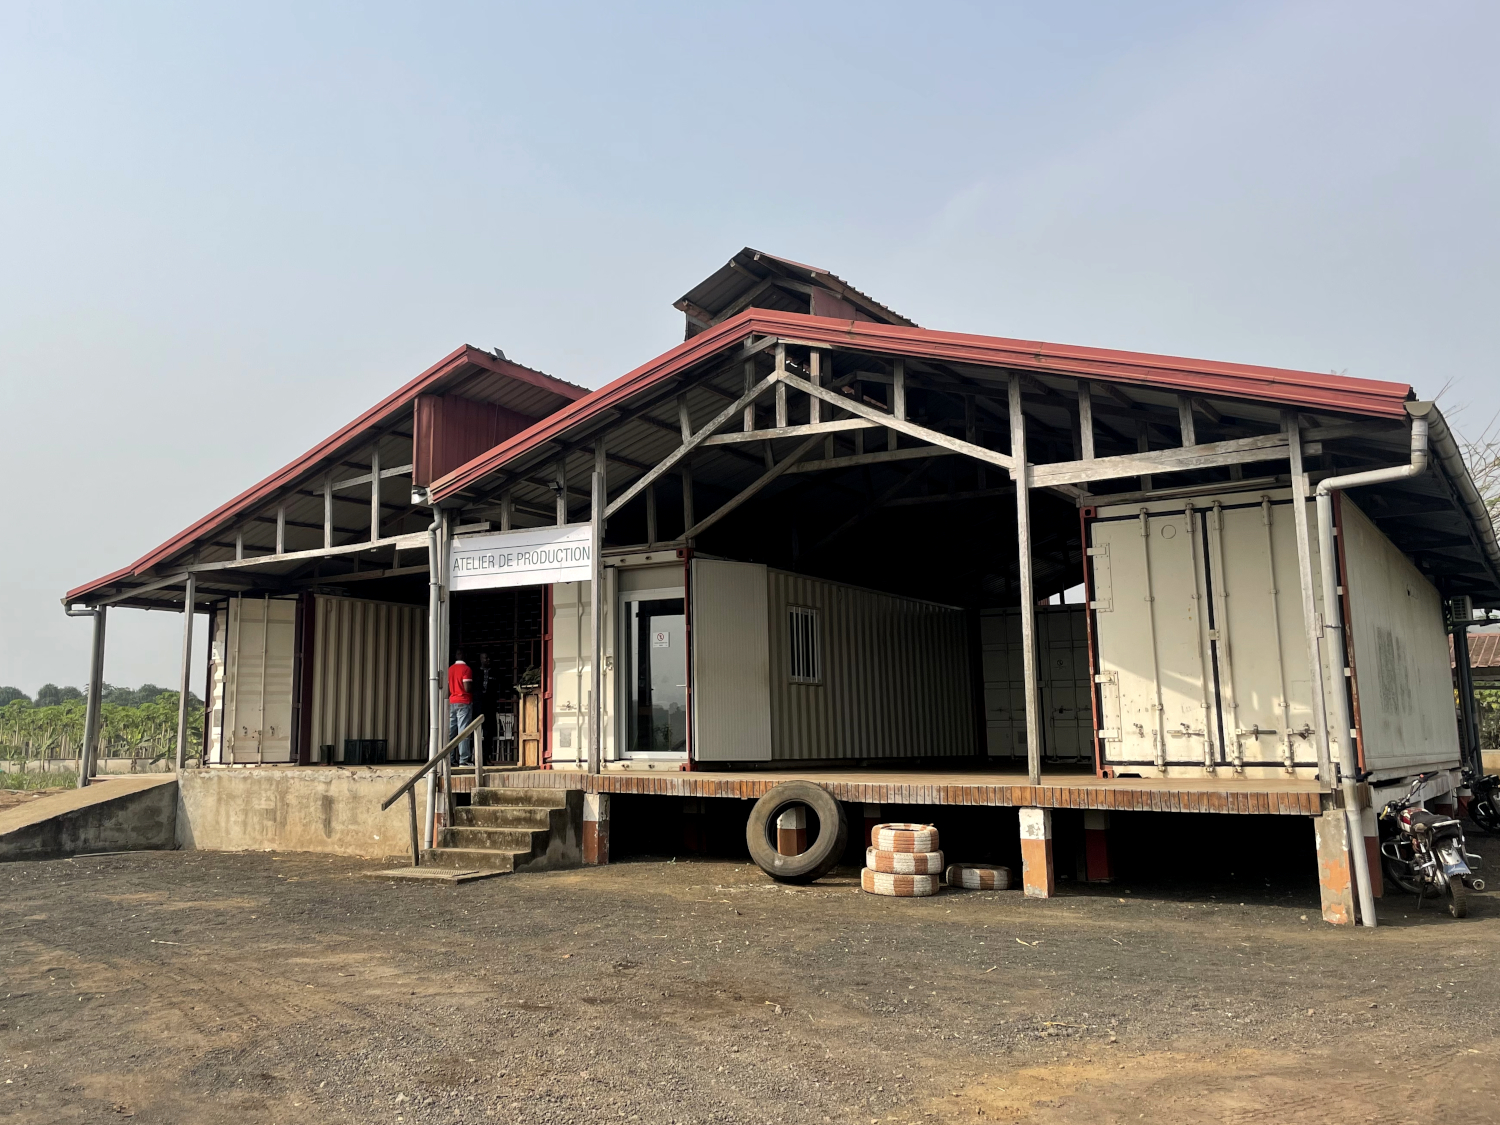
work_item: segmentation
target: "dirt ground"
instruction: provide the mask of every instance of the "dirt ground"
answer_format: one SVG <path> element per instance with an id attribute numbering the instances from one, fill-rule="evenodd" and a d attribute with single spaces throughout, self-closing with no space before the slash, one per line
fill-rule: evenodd
<path id="1" fill-rule="evenodd" d="M 306 856 L 149 852 L 3 866 L 1 884 L 0 1120 L 23 1122 L 343 1123 L 802 1122 L 1403 1122 L 1434 1119 L 1500 1121 L 1500 989 L 1493 970 L 1500 947 L 1500 895 L 1478 895 L 1465 922 L 1388 897 L 1378 931 L 1337 930 L 1319 922 L 1315 890 L 1244 886 L 1075 888 L 1045 903 L 1015 892 L 948 892 L 929 900 L 888 900 L 861 894 L 852 871 L 807 888 L 780 887 L 743 862 L 628 862 L 600 869 L 504 877 L 453 887 L 364 878 L 372 863 Z"/>

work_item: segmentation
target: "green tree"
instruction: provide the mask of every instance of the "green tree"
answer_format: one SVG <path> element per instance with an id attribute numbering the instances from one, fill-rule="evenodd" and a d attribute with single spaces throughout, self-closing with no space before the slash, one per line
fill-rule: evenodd
<path id="1" fill-rule="evenodd" d="M 0 686 L 0 707 L 3 707 L 13 702 L 20 700 L 26 700 L 29 705 L 31 699 L 23 692 L 19 689 L 11 686 Z"/>

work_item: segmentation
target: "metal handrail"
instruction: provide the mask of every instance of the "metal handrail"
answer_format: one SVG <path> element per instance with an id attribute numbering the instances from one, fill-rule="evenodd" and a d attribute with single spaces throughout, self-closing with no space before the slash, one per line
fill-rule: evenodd
<path id="1" fill-rule="evenodd" d="M 470 732 L 483 725 L 485 716 L 481 715 L 476 718 L 424 765 L 385 800 L 380 807 L 383 812 L 420 780 L 430 770 L 441 763 L 454 747 L 464 740 Z"/>
<path id="2" fill-rule="evenodd" d="M 419 834 L 415 805 L 414 786 L 435 767 L 448 765 L 450 751 L 478 728 L 482 732 L 475 739 L 475 788 L 481 787 L 483 777 L 482 757 L 483 753 L 482 727 L 485 717 L 482 713 L 465 727 L 385 800 L 379 808 L 384 812 L 405 793 L 408 798 L 412 855 L 414 867 L 420 866 Z M 451 781 L 445 774 L 444 788 L 447 794 L 450 822 L 452 818 L 452 804 Z"/>

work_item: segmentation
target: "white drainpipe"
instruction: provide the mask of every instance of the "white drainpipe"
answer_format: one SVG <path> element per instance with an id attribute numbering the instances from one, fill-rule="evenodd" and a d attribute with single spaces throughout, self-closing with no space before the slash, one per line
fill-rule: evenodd
<path id="1" fill-rule="evenodd" d="M 1425 417 L 1412 417 L 1410 464 L 1325 479 L 1318 484 L 1316 494 L 1323 602 L 1323 625 L 1332 662 L 1334 715 L 1329 725 L 1330 753 L 1335 742 L 1359 900 L 1361 923 L 1370 928 L 1377 926 L 1368 858 L 1357 797 L 1357 764 L 1351 735 L 1352 724 L 1345 670 L 1350 666 L 1339 603 L 1333 517 L 1332 492 L 1351 488 L 1388 483 L 1421 475 L 1428 467 L 1428 424 Z"/>

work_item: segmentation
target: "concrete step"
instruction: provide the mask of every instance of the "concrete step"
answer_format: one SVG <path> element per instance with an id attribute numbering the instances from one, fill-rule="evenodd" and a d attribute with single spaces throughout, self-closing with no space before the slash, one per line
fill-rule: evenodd
<path id="1" fill-rule="evenodd" d="M 422 853 L 422 865 L 428 867 L 439 867 L 464 870 L 485 870 L 507 872 L 513 872 L 518 854 L 526 856 L 530 852 L 521 852 L 475 848 L 440 847 L 435 849 L 424 849 Z"/>
<path id="2" fill-rule="evenodd" d="M 546 851 L 546 830 L 501 828 L 461 827 L 445 827 L 441 832 L 440 846 L 446 848 L 505 850 L 529 855 L 535 850 Z"/>
<path id="3" fill-rule="evenodd" d="M 568 791 L 563 789 L 541 788 L 503 788 L 485 787 L 474 791 L 471 798 L 472 805 L 486 806 L 545 808 L 565 808 L 568 802 Z"/>
<path id="4" fill-rule="evenodd" d="M 470 805 L 458 807 L 455 811 L 455 827 L 484 828 L 502 828 L 548 830 L 553 827 L 553 818 L 565 810 L 550 808 L 538 808 L 526 806 L 500 806 Z"/>

